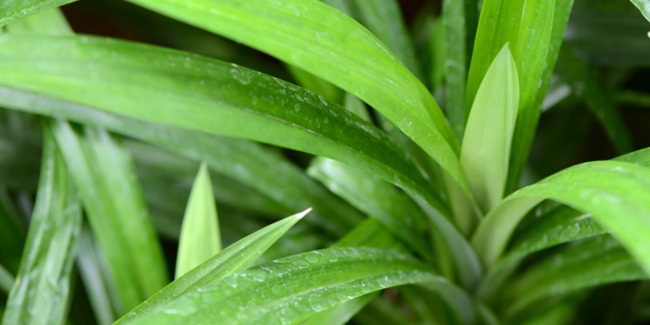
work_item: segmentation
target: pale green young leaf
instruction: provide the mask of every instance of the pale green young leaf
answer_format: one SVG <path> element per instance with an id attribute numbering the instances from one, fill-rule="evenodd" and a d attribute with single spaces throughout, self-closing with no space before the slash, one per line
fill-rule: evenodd
<path id="1" fill-rule="evenodd" d="M 312 251 L 267 263 L 216 281 L 204 282 L 176 300 L 174 304 L 155 312 L 146 313 L 132 319 L 134 324 L 220 323 L 247 324 L 270 323 L 297 323 L 321 311 L 366 294 L 386 288 L 413 283 L 446 281 L 434 273 L 426 266 L 411 258 L 393 251 L 367 248 L 331 248 L 318 251 Z"/>
<path id="2" fill-rule="evenodd" d="M 45 135 L 43 160 L 38 192 L 20 268 L 9 296 L 2 321 L 3 325 L 20 324 L 64 324 L 68 307 L 73 264 L 77 248 L 77 239 L 81 225 L 81 207 L 63 158 L 53 139 L 52 135 L 48 130 Z"/>
<path id="3" fill-rule="evenodd" d="M 204 0 L 195 0 L 182 2 L 172 1 L 130 0 L 132 2 L 232 39 L 267 53 L 320 77 L 357 96 L 379 111 L 421 147 L 469 193 L 468 187 L 457 158 L 457 140 L 441 111 L 425 87 L 377 38 L 351 18 L 329 6 L 318 1 L 288 0 L 255 0 L 243 2 L 232 0 L 215 2 Z"/>
<path id="4" fill-rule="evenodd" d="M 61 150 L 67 166 L 79 192 L 92 229 L 104 254 L 121 302 L 117 307 L 118 312 L 123 312 L 135 306 L 164 286 L 167 282 L 167 274 L 164 264 L 161 247 L 153 228 L 135 173 L 135 169 L 129 154 L 116 137 L 100 129 L 85 128 L 83 134 L 76 131 L 67 121 L 54 121 L 49 125 Z"/>
<path id="5" fill-rule="evenodd" d="M 202 163 L 193 185 L 187 205 L 179 238 L 179 248 L 178 248 L 175 278 L 178 278 L 216 254 L 221 250 L 221 242 L 217 211 L 212 190 L 212 186 L 208 172 L 206 163 Z"/>
<path id="6" fill-rule="evenodd" d="M 386 134 L 325 99 L 296 86 L 244 68 L 191 54 L 121 41 L 88 37 L 46 37 L 4 34 L 0 36 L 0 66 L 3 70 L 0 80 L 0 84 L 37 92 L 138 119 L 192 130 L 256 140 L 340 160 L 378 174 L 385 179 L 398 184 L 414 195 L 425 199 L 445 216 L 449 212 L 436 191 L 431 191 L 425 179 Z M 36 66 L 31 62 L 41 55 L 46 55 L 49 59 Z M 87 82 L 90 71 L 94 82 Z M 447 158 L 454 160 L 455 155 L 451 153 Z"/>
<path id="7" fill-rule="evenodd" d="M 217 283 L 226 277 L 246 269 L 295 224 L 307 214 L 309 209 L 276 222 L 238 241 L 220 252 L 205 262 L 174 281 L 155 294 L 116 322 L 118 324 L 139 323 L 139 317 L 159 315 L 166 310 L 171 310 L 179 301 L 183 301 L 185 296 L 190 294 L 198 288 L 211 283 Z"/>
<path id="8" fill-rule="evenodd" d="M 513 137 L 519 104 L 519 80 L 517 68 L 507 43 L 501 50 L 487 71 L 476 94 L 468 119 L 462 144 L 461 155 L 461 162 L 478 205 L 485 212 L 489 211 L 500 202 L 503 196 L 507 179 L 510 156 L 510 150 Z"/>
<path id="9" fill-rule="evenodd" d="M 644 242 L 650 229 L 650 169 L 630 163 L 617 161 L 600 161 L 581 164 L 564 170 L 532 185 L 515 192 L 489 213 L 479 227 L 472 240 L 473 245 L 485 263 L 489 268 L 499 259 L 514 230 L 527 211 L 545 199 L 551 199 L 568 205 L 584 212 L 592 214 L 595 219 L 613 234 L 638 262 L 645 271 L 650 274 L 650 254 Z"/>
<path id="10" fill-rule="evenodd" d="M 490 64 L 505 43 L 509 43 L 518 70 L 521 90 L 519 109 L 513 141 L 507 193 L 516 188 L 530 149 L 539 117 L 541 104 L 553 70 L 571 8 L 574 0 L 525 0 L 519 1 L 489 0 L 483 1 L 468 78 L 465 106 L 466 110 L 470 109 L 479 86 Z"/>

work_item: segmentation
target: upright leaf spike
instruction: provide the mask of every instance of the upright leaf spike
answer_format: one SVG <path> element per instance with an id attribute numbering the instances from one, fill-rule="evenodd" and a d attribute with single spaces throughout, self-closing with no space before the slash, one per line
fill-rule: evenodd
<path id="1" fill-rule="evenodd" d="M 203 162 L 195 179 L 190 195 L 184 216 L 183 222 L 180 235 L 175 278 L 179 277 L 221 251 L 221 243 L 218 220 L 218 216 L 213 195 L 212 186 L 207 168 L 207 164 Z"/>
<path id="2" fill-rule="evenodd" d="M 461 152 L 461 163 L 464 169 L 472 191 L 480 208 L 485 212 L 489 211 L 500 202 L 503 196 L 507 179 L 511 145 L 516 122 L 519 103 L 519 81 L 516 65 L 507 43 L 501 50 L 490 66 L 479 88 L 470 112 L 463 140 Z"/>

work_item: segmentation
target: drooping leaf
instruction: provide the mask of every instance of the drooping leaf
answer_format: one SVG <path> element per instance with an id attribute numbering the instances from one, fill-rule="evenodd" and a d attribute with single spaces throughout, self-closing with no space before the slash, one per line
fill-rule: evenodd
<path id="1" fill-rule="evenodd" d="M 202 163 L 193 185 L 188 202 L 183 220 L 179 242 L 176 267 L 175 278 L 179 277 L 216 254 L 221 250 L 221 242 L 217 212 L 212 191 L 212 186 L 207 169 L 207 165 Z"/>
<path id="2" fill-rule="evenodd" d="M 212 283 L 219 282 L 223 279 L 237 272 L 245 270 L 285 233 L 309 212 L 308 210 L 274 223 L 244 238 L 223 250 L 204 263 L 193 269 L 162 289 L 116 322 L 116 324 L 131 323 L 140 323 L 139 318 L 160 315 L 166 310 L 171 310 L 180 301 L 185 300 L 185 296 L 193 293 L 197 288 Z"/>
<path id="3" fill-rule="evenodd" d="M 49 124 L 53 134 L 61 150 L 72 178 L 78 189 L 92 229 L 105 256 L 121 302 L 117 307 L 118 312 L 124 312 L 136 305 L 167 284 L 167 276 L 160 245 L 152 226 L 129 154 L 116 137 L 100 129 L 85 128 L 85 133 L 78 133 L 68 122 L 55 121 Z"/>
<path id="4" fill-rule="evenodd" d="M 63 101 L 56 98 L 4 87 L 0 87 L 0 100 L 5 106 L 34 113 L 61 117 L 82 123 L 101 127 L 145 141 L 198 162 L 207 161 L 211 168 L 261 193 L 283 207 L 282 213 L 304 209 L 312 205 L 315 211 L 308 222 L 316 224 L 330 234 L 342 235 L 360 219 L 359 213 L 343 203 L 339 199 L 318 185 L 315 181 L 303 174 L 301 170 L 279 155 L 253 142 L 237 139 L 229 138 L 165 126 L 155 123 L 149 123 L 119 115 L 110 114 L 91 107 Z"/>
<path id="5" fill-rule="evenodd" d="M 462 144 L 461 155 L 461 161 L 477 203 L 485 212 L 489 211 L 500 202 L 504 194 L 509 168 L 510 150 L 513 137 L 519 104 L 519 81 L 517 68 L 508 46 L 506 44 L 496 57 L 488 70 L 476 94 L 468 119 Z"/>
<path id="6" fill-rule="evenodd" d="M 394 251 L 365 248 L 331 248 L 318 251 L 313 251 L 277 260 L 230 276 L 217 281 L 204 282 L 176 300 L 174 304 L 158 311 L 144 314 L 125 319 L 122 323 L 141 324 L 168 324 L 204 322 L 211 323 L 229 322 L 246 324 L 261 323 L 297 323 L 320 311 L 327 309 L 365 294 L 386 288 L 411 283 L 445 281 L 419 262 Z"/>
<path id="7" fill-rule="evenodd" d="M 8 298 L 7 305 L 1 324 L 64 324 L 67 310 L 67 304 L 70 294 L 71 271 L 76 253 L 77 241 L 81 225 L 81 208 L 70 177 L 66 169 L 66 165 L 59 149 L 55 143 L 52 134 L 48 131 L 45 135 L 43 160 L 38 192 L 34 210 L 19 271 Z"/>
<path id="8" fill-rule="evenodd" d="M 436 192 L 427 190 L 427 182 L 385 134 L 332 103 L 294 85 L 236 66 L 190 54 L 120 41 L 88 37 L 43 37 L 22 35 L 18 37 L 9 34 L 0 36 L 0 56 L 4 73 L 0 77 L 1 84 L 54 96 L 129 117 L 197 131 L 252 139 L 341 160 L 378 174 L 383 178 L 397 183 L 415 195 L 423 198 L 446 215 L 446 208 Z M 36 66 L 31 63 L 42 54 L 49 58 Z M 454 160 L 455 155 L 451 153 L 445 159 Z M 90 72 L 92 83 L 87 80 Z M 55 78 L 47 77 L 50 72 Z M 140 72 L 134 75 L 134 68 Z"/>
<path id="9" fill-rule="evenodd" d="M 527 211 L 546 198 L 561 202 L 584 212 L 591 213 L 596 220 L 613 234 L 637 261 L 646 272 L 650 275 L 650 253 L 645 246 L 646 235 L 650 229 L 650 169 L 630 163 L 615 161 L 602 161 L 581 164 L 561 171 L 535 184 L 522 189 L 512 194 L 486 216 L 472 239 L 473 245 L 489 268 L 499 259 L 514 230 Z"/>
<path id="10" fill-rule="evenodd" d="M 183 2 L 168 1 L 130 0 L 132 2 L 232 39 L 277 57 L 324 79 L 357 96 L 379 111 L 420 146 L 468 192 L 468 187 L 461 170 L 456 154 L 458 146 L 456 138 L 439 108 L 424 86 L 407 70 L 391 52 L 368 31 L 346 15 L 318 1 L 286 0 L 260 0 L 241 2 L 234 0 L 215 2 L 204 0 L 195 0 Z"/>

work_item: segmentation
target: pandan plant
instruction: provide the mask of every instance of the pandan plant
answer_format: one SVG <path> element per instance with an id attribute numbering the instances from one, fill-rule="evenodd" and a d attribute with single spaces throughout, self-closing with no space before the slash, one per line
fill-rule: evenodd
<path id="1" fill-rule="evenodd" d="M 144 0 L 113 1 L 3 0 L 0 4 L 0 295 L 2 324 L 454 324 L 628 324 L 648 322 L 650 314 L 650 155 L 648 133 L 650 41 L 649 0 L 447 0 L 416 3 L 391 0 Z"/>

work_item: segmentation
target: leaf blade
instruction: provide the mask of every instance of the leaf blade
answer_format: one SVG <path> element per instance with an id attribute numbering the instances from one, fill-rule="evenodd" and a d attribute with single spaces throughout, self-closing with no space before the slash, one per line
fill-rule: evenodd
<path id="1" fill-rule="evenodd" d="M 65 163 L 56 145 L 50 132 L 46 132 L 41 177 L 37 199 L 20 268 L 15 282 L 10 293 L 5 312 L 2 320 L 3 324 L 43 323 L 64 324 L 70 290 L 70 282 L 77 241 L 81 225 L 81 210 L 79 202 L 66 169 Z M 60 303 L 53 304 L 52 300 Z"/>
<path id="2" fill-rule="evenodd" d="M 211 257 L 218 253 L 221 249 L 221 243 L 217 212 L 212 191 L 212 186 L 208 172 L 206 163 L 202 163 L 193 185 L 192 189 L 185 213 L 179 241 L 175 278 L 178 278 Z"/>

